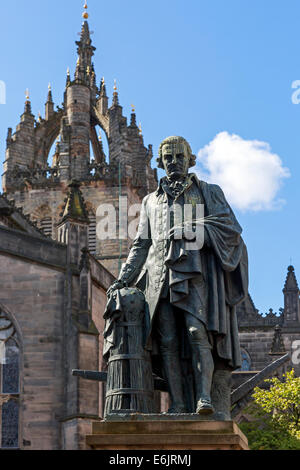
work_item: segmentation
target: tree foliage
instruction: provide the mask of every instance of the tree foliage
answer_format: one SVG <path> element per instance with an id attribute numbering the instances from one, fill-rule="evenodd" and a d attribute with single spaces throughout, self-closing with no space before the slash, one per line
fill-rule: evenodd
<path id="1" fill-rule="evenodd" d="M 249 422 L 241 423 L 240 427 L 247 436 L 249 441 L 250 448 L 254 450 L 267 450 L 271 449 L 284 450 L 300 450 L 300 377 L 295 377 L 294 370 L 292 370 L 283 375 L 283 380 L 281 381 L 277 378 L 268 379 L 265 382 L 271 385 L 268 389 L 263 389 L 256 387 L 252 396 L 254 401 L 245 411 L 249 417 Z"/>

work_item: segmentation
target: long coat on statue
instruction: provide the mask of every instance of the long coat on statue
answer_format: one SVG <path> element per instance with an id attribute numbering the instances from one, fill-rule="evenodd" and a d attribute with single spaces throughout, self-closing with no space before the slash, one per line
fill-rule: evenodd
<path id="1" fill-rule="evenodd" d="M 215 357 L 222 359 L 231 370 L 241 367 L 241 360 L 236 313 L 236 306 L 245 299 L 248 291 L 248 260 L 246 247 L 241 236 L 242 231 L 220 187 L 199 180 L 195 174 L 189 174 L 187 182 L 178 200 L 182 204 L 204 205 L 204 248 L 196 250 L 188 249 L 190 241 L 183 238 L 175 239 L 168 235 L 168 210 L 174 201 L 166 188 L 166 178 L 162 179 L 156 192 L 147 195 L 143 200 L 138 231 L 127 260 L 122 269 L 119 277 L 130 285 L 135 284 L 144 291 L 149 308 L 150 324 L 146 348 L 152 350 L 155 342 L 155 330 L 153 326 L 156 315 L 159 315 L 159 301 L 163 297 L 167 285 L 168 297 L 172 305 L 195 316 L 204 323 L 212 341 Z M 207 308 L 203 309 L 201 303 L 201 296 L 205 290 L 207 300 Z"/>

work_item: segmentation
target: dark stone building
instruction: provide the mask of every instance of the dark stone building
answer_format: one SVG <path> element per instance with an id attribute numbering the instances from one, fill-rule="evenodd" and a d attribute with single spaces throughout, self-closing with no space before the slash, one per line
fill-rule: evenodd
<path id="1" fill-rule="evenodd" d="M 238 317 L 240 341 L 242 348 L 243 360 L 243 370 L 257 371 L 262 369 L 277 357 L 289 353 L 291 357 L 290 367 L 294 368 L 297 375 L 300 376 L 300 304 L 299 297 L 300 293 L 293 265 L 289 266 L 283 290 L 284 306 L 276 314 L 271 308 L 266 315 L 259 314 L 249 294 L 247 301 L 242 304 L 238 309 Z"/>

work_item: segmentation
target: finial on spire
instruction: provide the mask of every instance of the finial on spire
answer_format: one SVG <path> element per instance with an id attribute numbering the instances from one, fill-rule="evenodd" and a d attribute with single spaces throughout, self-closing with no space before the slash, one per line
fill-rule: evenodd
<path id="1" fill-rule="evenodd" d="M 142 136 L 143 135 L 142 132 L 142 126 L 140 122 L 139 127 L 139 135 Z"/>
<path id="2" fill-rule="evenodd" d="M 130 125 L 131 127 L 135 127 L 137 126 L 136 121 L 135 106 L 136 105 L 131 104 L 132 111 L 131 114 L 131 118 Z"/>
<path id="3" fill-rule="evenodd" d="M 106 88 L 105 81 L 104 77 L 102 77 L 100 85 L 100 96 L 103 97 L 105 96 L 106 98 Z"/>
<path id="4" fill-rule="evenodd" d="M 66 82 L 67 86 L 71 81 L 70 74 L 70 69 L 68 66 L 67 71 L 67 75 Z"/>
<path id="5" fill-rule="evenodd" d="M 87 2 L 86 0 L 84 5 L 83 9 L 84 7 L 84 11 L 82 15 L 82 16 L 84 19 L 88 19 L 89 17 L 89 15 L 87 11 L 88 7 Z"/>
<path id="6" fill-rule="evenodd" d="M 52 88 L 50 82 L 48 85 L 48 92 L 47 99 L 47 103 L 53 103 L 52 92 Z"/>
<path id="7" fill-rule="evenodd" d="M 113 107 L 115 104 L 115 106 L 119 105 L 118 97 L 118 93 L 117 89 L 116 78 L 114 81 L 114 86 L 113 90 L 114 88 L 113 97 Z"/>
<path id="8" fill-rule="evenodd" d="M 27 114 L 31 114 L 32 110 L 31 109 L 31 104 L 30 100 L 29 91 L 27 87 L 25 94 L 25 98 L 26 97 L 24 113 Z"/>

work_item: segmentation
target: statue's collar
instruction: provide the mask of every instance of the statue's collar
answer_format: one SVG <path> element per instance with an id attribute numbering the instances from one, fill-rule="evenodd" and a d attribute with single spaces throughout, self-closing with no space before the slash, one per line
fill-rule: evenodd
<path id="1" fill-rule="evenodd" d="M 196 175 L 197 174 L 191 173 L 189 174 L 188 174 L 186 179 L 184 183 L 183 184 L 183 192 L 190 187 L 193 183 L 194 181 L 198 186 L 199 182 L 199 181 Z M 163 177 L 160 181 L 158 187 L 156 191 L 156 195 L 163 194 L 161 193 L 166 192 L 166 190 L 169 185 L 167 177 Z"/>

